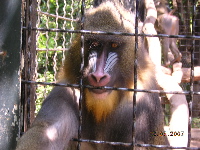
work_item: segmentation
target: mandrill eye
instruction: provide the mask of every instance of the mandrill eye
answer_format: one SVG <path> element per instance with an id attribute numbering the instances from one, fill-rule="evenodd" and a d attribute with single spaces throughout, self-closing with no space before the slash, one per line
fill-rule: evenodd
<path id="1" fill-rule="evenodd" d="M 113 43 L 115 42 L 111 43 L 111 48 L 118 48 L 119 46 L 119 44 L 117 43 Z"/>
<path id="2" fill-rule="evenodd" d="M 101 43 L 97 41 L 94 41 L 90 43 L 90 49 L 96 49 L 101 48 Z"/>

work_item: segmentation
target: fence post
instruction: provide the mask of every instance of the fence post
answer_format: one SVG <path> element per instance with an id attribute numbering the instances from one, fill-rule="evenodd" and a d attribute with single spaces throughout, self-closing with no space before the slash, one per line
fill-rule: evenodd
<path id="1" fill-rule="evenodd" d="M 16 143 L 19 131 L 19 113 L 20 91 L 20 60 L 21 38 L 21 0 L 0 0 L 0 150 L 15 150 Z"/>

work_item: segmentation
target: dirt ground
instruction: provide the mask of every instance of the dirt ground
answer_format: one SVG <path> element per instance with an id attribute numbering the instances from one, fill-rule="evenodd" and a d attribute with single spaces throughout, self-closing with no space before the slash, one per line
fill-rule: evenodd
<path id="1" fill-rule="evenodd" d="M 191 134 L 192 138 L 191 139 L 190 147 L 199 147 L 200 149 L 200 128 L 192 128 L 191 132 L 192 130 Z"/>

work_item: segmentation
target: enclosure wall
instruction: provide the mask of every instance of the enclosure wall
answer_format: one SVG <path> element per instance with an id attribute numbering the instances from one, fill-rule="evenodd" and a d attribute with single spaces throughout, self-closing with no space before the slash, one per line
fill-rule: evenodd
<path id="1" fill-rule="evenodd" d="M 19 72 L 20 60 L 21 35 L 21 0 L 0 0 L 0 150 L 11 150 L 15 149 L 17 139 L 19 130 L 18 131 L 19 121 L 19 113 L 20 89 L 20 76 Z"/>

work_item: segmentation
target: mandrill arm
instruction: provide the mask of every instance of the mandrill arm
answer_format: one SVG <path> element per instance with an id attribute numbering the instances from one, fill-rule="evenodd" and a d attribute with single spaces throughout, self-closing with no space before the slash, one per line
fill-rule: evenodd
<path id="1" fill-rule="evenodd" d="M 75 100 L 76 98 L 74 90 L 70 88 L 62 87 L 55 87 L 53 90 L 44 102 L 41 109 L 38 114 L 32 125 L 32 126 L 20 140 L 18 143 L 17 149 L 15 150 L 54 150 L 58 149 L 60 150 L 66 148 L 71 138 L 76 136 L 78 128 L 78 105 Z"/>

